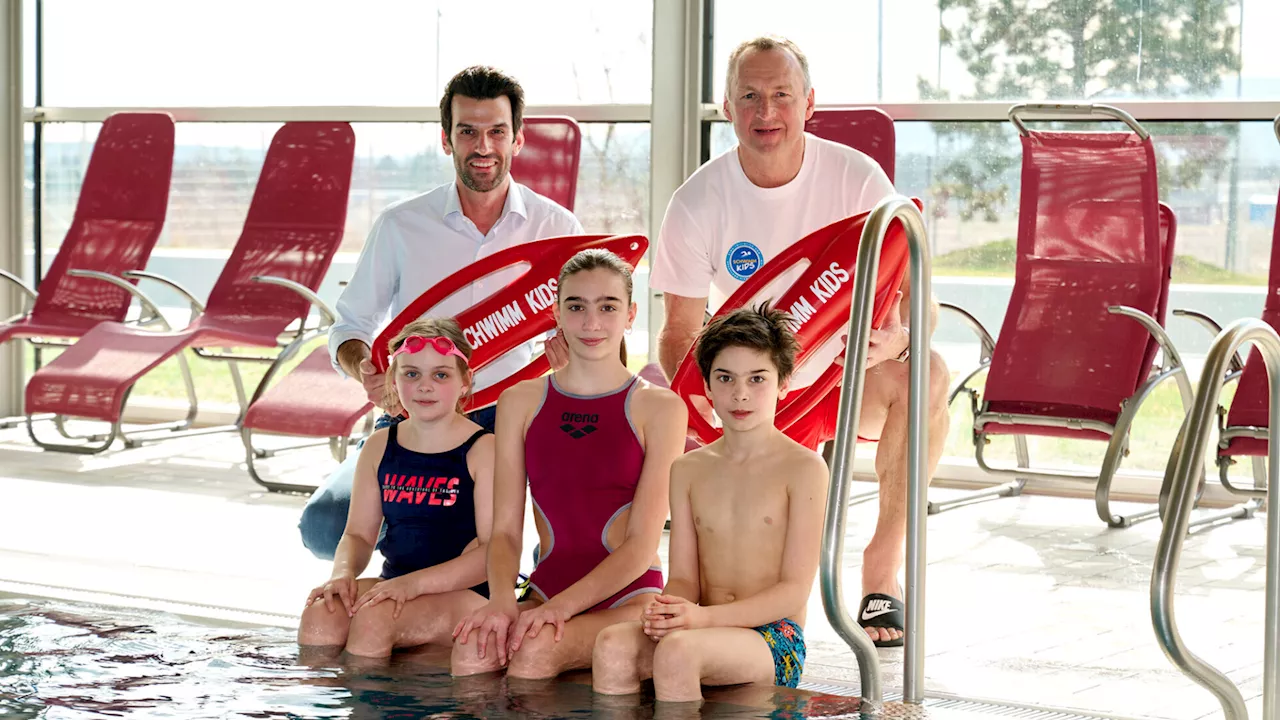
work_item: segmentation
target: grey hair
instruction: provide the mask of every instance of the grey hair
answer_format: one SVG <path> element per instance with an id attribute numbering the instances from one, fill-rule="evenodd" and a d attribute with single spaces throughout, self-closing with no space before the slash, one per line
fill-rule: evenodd
<path id="1" fill-rule="evenodd" d="M 778 50 L 784 50 L 791 53 L 800 65 L 804 83 L 804 92 L 806 96 L 812 86 L 808 61 L 806 56 L 793 41 L 779 36 L 768 35 L 757 37 L 740 43 L 730 54 L 728 64 L 725 91 L 726 97 L 733 92 L 737 79 L 737 69 L 741 56 L 749 50 L 763 51 Z"/>

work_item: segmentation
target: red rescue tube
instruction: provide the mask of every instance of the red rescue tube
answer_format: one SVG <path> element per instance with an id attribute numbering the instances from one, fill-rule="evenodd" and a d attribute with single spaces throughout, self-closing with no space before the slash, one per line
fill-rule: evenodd
<path id="1" fill-rule="evenodd" d="M 720 316 L 746 305 L 774 280 L 802 262 L 810 263 L 801 274 L 772 304 L 791 313 L 793 327 L 801 346 L 797 359 L 797 367 L 832 337 L 845 332 L 850 317 L 854 271 L 867 212 L 835 222 L 812 233 L 766 263 L 725 302 L 715 316 Z M 789 393 L 779 401 L 775 425 L 795 439 L 812 437 L 817 423 L 822 423 L 826 414 L 813 412 L 829 395 L 838 392 L 843 369 L 833 362 L 813 384 L 799 392 Z M 909 263 L 909 251 L 905 231 L 899 221 L 891 224 L 882 246 L 876 286 L 872 325 L 877 328 L 883 324 L 891 307 L 891 301 L 903 283 Z M 723 432 L 706 421 L 692 404 L 692 396 L 706 396 L 705 386 L 691 348 L 679 367 L 670 385 L 689 406 L 689 426 L 691 434 L 705 445 L 719 438 Z"/>
<path id="2" fill-rule="evenodd" d="M 552 312 L 559 274 L 564 264 L 578 252 L 595 247 L 609 250 L 634 267 L 648 250 L 648 239 L 640 235 L 580 235 L 545 239 L 516 246 L 484 258 L 452 274 L 425 292 L 399 313 L 374 341 L 371 361 L 381 373 L 388 367 L 388 343 L 410 322 L 427 315 L 444 300 L 489 275 L 512 268 L 523 269 L 522 274 L 495 293 L 455 317 L 473 346 L 470 368 L 480 370 L 513 349 L 553 329 L 556 323 Z M 463 410 L 469 411 L 493 404 L 504 389 L 522 380 L 539 377 L 549 371 L 549 364 L 544 355 L 538 355 L 525 367 L 494 385 L 472 395 Z"/>

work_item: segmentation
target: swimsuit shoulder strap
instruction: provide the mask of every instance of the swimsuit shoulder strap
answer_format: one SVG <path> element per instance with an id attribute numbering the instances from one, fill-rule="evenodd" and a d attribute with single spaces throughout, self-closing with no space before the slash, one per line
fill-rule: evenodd
<path id="1" fill-rule="evenodd" d="M 473 445 L 483 436 L 491 433 L 488 429 L 481 427 L 458 447 L 458 451 L 465 455 L 469 452 Z"/>

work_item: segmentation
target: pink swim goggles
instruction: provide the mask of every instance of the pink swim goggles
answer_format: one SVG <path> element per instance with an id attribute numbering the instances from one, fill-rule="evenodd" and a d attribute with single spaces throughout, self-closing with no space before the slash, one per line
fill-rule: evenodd
<path id="1" fill-rule="evenodd" d="M 415 334 L 406 338 L 399 348 L 390 356 L 388 362 L 402 354 L 414 354 L 420 352 L 429 345 L 439 354 L 446 357 L 455 356 L 462 359 L 465 367 L 470 365 L 467 356 L 461 352 L 449 338 L 442 336 L 426 338 Z"/>

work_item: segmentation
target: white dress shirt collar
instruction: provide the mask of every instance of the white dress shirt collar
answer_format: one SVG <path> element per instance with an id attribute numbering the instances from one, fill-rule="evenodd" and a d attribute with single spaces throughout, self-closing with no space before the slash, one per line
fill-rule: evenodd
<path id="1" fill-rule="evenodd" d="M 449 186 L 445 195 L 444 220 L 450 227 L 460 231 L 469 224 L 474 229 L 474 222 L 465 216 L 461 205 L 456 178 Z M 496 228 L 504 222 L 510 213 L 518 215 L 522 220 L 527 220 L 529 216 L 523 195 L 512 180 L 507 185 L 506 196 L 501 214 L 493 227 Z"/>

